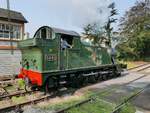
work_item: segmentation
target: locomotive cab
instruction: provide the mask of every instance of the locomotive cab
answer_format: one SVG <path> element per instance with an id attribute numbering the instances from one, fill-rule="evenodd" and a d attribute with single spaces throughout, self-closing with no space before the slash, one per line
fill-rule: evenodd
<path id="1" fill-rule="evenodd" d="M 72 48 L 74 39 L 75 37 L 79 42 L 80 38 L 79 39 L 80 35 L 73 31 L 68 31 L 60 29 L 48 27 L 49 26 L 43 26 L 37 30 L 33 38 L 21 41 L 18 43 L 18 47 L 21 49 L 22 55 L 22 68 L 19 75 L 19 78 L 29 78 L 29 81 L 33 84 L 40 86 L 42 86 L 43 82 L 42 74 L 48 71 L 57 71 L 67 69 L 67 60 L 66 53 L 67 55 L 67 50 Z M 64 48 L 62 46 L 62 40 L 63 40 L 69 45 L 71 45 Z"/>

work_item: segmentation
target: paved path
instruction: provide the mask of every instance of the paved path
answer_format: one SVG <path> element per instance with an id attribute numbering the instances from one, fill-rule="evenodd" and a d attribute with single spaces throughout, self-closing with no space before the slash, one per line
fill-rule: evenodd
<path id="1" fill-rule="evenodd" d="M 110 93 L 103 97 L 106 100 L 110 102 L 112 102 L 118 104 L 123 100 L 128 97 L 132 95 L 132 94 L 145 87 L 149 84 L 150 84 L 150 68 L 149 68 L 145 70 L 140 72 L 133 71 L 129 72 L 130 73 L 126 75 L 118 78 L 106 81 L 93 85 L 89 86 L 85 88 L 83 88 L 77 91 L 78 93 L 88 91 L 86 90 L 97 91 L 102 91 L 106 89 L 110 89 L 111 90 Z M 144 113 L 150 113 L 150 88 L 148 87 L 145 91 L 133 100 L 132 99 L 132 103 L 137 107 L 137 113 L 139 112 Z M 135 78 L 140 78 L 140 79 L 133 82 L 129 84 L 125 84 L 128 83 L 130 81 L 137 79 Z M 117 87 L 112 90 L 113 88 L 111 87 Z M 146 75 L 148 76 L 143 76 Z"/>

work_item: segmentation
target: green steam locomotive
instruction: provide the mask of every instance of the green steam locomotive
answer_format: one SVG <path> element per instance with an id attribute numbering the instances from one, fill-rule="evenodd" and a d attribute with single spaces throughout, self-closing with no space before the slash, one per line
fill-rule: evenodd
<path id="1" fill-rule="evenodd" d="M 17 77 L 25 79 L 28 84 L 32 85 L 32 87 L 44 88 L 47 91 L 54 89 L 56 89 L 63 86 L 68 87 L 77 87 L 81 86 L 87 82 L 89 83 L 98 81 L 98 80 L 111 78 L 116 77 L 120 75 L 120 73 L 118 70 L 117 65 L 113 64 L 111 59 L 111 55 L 108 53 L 107 48 L 103 47 L 94 46 L 86 45 L 82 43 L 81 38 L 79 34 L 73 31 L 70 31 L 46 26 L 42 26 L 44 27 L 39 28 L 32 39 L 28 39 L 23 41 L 20 41 L 18 45 L 22 53 L 22 68 L 20 69 L 20 73 Z"/>

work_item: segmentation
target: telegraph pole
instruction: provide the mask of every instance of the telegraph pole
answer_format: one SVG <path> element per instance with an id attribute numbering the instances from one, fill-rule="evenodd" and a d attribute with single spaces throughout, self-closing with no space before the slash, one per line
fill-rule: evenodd
<path id="1" fill-rule="evenodd" d="M 12 68 L 13 73 L 12 71 L 12 73 L 15 78 L 14 66 L 13 59 L 14 52 L 13 49 L 13 36 L 11 36 L 11 19 L 10 6 L 10 2 L 11 1 L 7 0 L 7 5 L 8 19 L 9 33 L 10 44 L 11 52 L 11 56 L 12 64 L 11 62 Z"/>
<path id="2" fill-rule="evenodd" d="M 10 23 L 11 21 L 10 8 L 10 4 L 9 0 L 7 0 L 7 9 L 8 15 L 8 19 L 9 33 L 10 44 L 11 50 L 11 55 L 13 55 L 14 54 L 13 49 L 13 38 L 12 40 L 13 36 L 11 36 L 11 27 Z"/>

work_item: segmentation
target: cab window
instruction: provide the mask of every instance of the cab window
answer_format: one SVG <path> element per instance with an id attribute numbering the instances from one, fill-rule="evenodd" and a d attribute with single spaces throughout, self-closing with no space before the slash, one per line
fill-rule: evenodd
<path id="1" fill-rule="evenodd" d="M 42 28 L 36 33 L 35 38 L 49 39 L 52 39 L 52 30 L 49 28 L 45 28 L 47 27 L 43 28 Z"/>
<path id="2" fill-rule="evenodd" d="M 73 36 L 67 35 L 63 35 L 65 34 L 61 35 L 61 47 L 63 50 L 67 48 L 72 48 L 73 44 Z"/>

